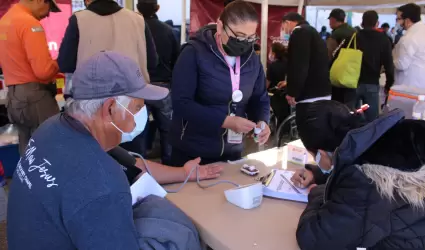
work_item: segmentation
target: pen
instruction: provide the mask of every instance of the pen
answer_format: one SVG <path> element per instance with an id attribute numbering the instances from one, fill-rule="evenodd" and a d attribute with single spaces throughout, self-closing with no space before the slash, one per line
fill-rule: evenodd
<path id="1" fill-rule="evenodd" d="M 291 188 L 299 194 L 301 194 L 301 192 L 287 179 L 282 173 L 281 176 L 291 187 Z"/>

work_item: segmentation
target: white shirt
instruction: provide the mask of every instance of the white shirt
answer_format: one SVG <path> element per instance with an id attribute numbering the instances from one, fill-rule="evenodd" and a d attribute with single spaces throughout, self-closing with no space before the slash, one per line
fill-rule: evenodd
<path id="1" fill-rule="evenodd" d="M 393 57 L 395 68 L 395 85 L 407 85 L 419 88 L 425 88 L 425 25 L 421 20 L 408 29 L 405 34 L 401 38 L 399 42 L 396 46 L 393 52 Z"/>

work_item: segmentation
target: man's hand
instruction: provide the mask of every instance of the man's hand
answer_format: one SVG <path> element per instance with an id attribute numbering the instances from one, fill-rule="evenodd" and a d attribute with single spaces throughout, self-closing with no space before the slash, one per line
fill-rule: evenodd
<path id="1" fill-rule="evenodd" d="M 201 160 L 199 157 L 195 159 L 190 161 L 189 161 L 184 165 L 185 177 L 187 177 L 190 173 L 193 168 L 198 167 L 198 170 L 194 169 L 192 172 L 189 179 L 191 181 L 196 181 L 197 177 L 197 171 L 199 172 L 199 180 L 211 179 L 218 178 L 223 170 L 223 166 L 222 166 L 218 164 L 213 164 L 201 166 L 199 164 Z"/>
<path id="2" fill-rule="evenodd" d="M 260 134 L 258 136 L 258 141 L 259 145 L 261 145 L 265 144 L 268 140 L 271 133 L 271 131 L 269 127 L 265 122 L 261 121 L 259 122 L 258 122 L 256 127 L 261 128 L 261 124 L 264 123 L 264 128 Z"/>
<path id="3" fill-rule="evenodd" d="M 222 127 L 228 129 L 230 129 L 238 133 L 247 133 L 251 131 L 255 128 L 256 124 L 253 122 L 241 117 L 235 116 L 227 116 L 224 122 Z"/>
<path id="4" fill-rule="evenodd" d="M 312 172 L 308 170 L 303 168 L 296 171 L 292 177 L 291 180 L 294 184 L 296 187 L 305 188 L 309 186 L 313 183 L 314 183 L 314 177 Z"/>
<path id="5" fill-rule="evenodd" d="M 277 84 L 277 88 L 279 89 L 283 88 L 287 86 L 287 82 L 285 81 L 281 81 Z"/>
<path id="6" fill-rule="evenodd" d="M 295 98 L 288 95 L 286 95 L 286 99 L 287 99 L 289 105 L 293 106 L 297 105 L 296 104 Z"/>

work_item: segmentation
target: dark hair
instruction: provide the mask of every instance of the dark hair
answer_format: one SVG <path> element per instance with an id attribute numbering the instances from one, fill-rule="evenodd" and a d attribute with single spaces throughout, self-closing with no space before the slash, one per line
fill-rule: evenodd
<path id="1" fill-rule="evenodd" d="M 391 26 L 387 23 L 383 23 L 381 26 L 382 29 L 387 28 L 389 29 L 390 27 Z"/>
<path id="2" fill-rule="evenodd" d="M 322 26 L 321 31 L 324 32 L 328 29 L 327 28 L 326 26 Z"/>
<path id="3" fill-rule="evenodd" d="M 351 110 L 346 106 L 336 101 L 324 100 L 314 102 L 308 105 L 308 108 L 302 118 L 304 122 L 298 125 L 297 128 L 300 138 L 306 148 L 310 151 L 315 152 L 320 149 L 327 151 L 332 152 L 339 146 L 349 131 L 360 127 L 365 124 L 361 115 L 350 113 Z"/>
<path id="4" fill-rule="evenodd" d="M 261 50 L 261 46 L 257 43 L 256 43 L 253 45 L 254 51 L 260 51 Z"/>
<path id="5" fill-rule="evenodd" d="M 276 42 L 271 45 L 271 50 L 274 54 L 275 52 L 275 58 L 278 60 L 283 60 L 286 55 L 286 50 L 285 46 L 282 43 Z"/>
<path id="6" fill-rule="evenodd" d="M 225 0 L 224 3 L 224 7 L 225 7 L 229 4 L 235 0 Z"/>
<path id="7" fill-rule="evenodd" d="M 139 2 L 137 5 L 137 10 L 144 16 L 142 17 L 148 18 L 152 17 L 158 10 L 158 5 L 154 3 L 143 3 Z"/>
<path id="8" fill-rule="evenodd" d="M 300 22 L 305 21 L 304 17 L 301 15 L 295 12 L 290 12 L 286 14 L 282 19 L 283 22 L 287 21 Z"/>
<path id="9" fill-rule="evenodd" d="M 362 19 L 362 24 L 363 28 L 374 28 L 376 25 L 378 21 L 379 17 L 377 12 L 373 10 L 369 10 L 369 11 L 364 12 Z"/>
<path id="10" fill-rule="evenodd" d="M 259 21 L 258 15 L 255 9 L 252 4 L 249 3 L 241 0 L 237 0 L 228 4 L 221 13 L 219 18 L 223 23 L 224 25 L 231 24 L 237 24 L 239 23 L 248 21 L 257 22 Z"/>
<path id="11" fill-rule="evenodd" d="M 401 15 L 402 19 L 409 19 L 414 23 L 416 23 L 420 21 L 421 19 L 421 7 L 418 5 L 413 3 L 409 3 L 398 8 L 397 11 L 401 12 Z"/>

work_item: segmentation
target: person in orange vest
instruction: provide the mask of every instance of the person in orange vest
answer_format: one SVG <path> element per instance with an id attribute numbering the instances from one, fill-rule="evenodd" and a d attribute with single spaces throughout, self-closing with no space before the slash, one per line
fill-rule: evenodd
<path id="1" fill-rule="evenodd" d="M 13 5 L 8 11 L 0 20 L 0 66 L 3 70 L 6 85 L 8 86 L 8 115 L 11 122 L 17 126 L 19 133 L 19 146 L 20 154 L 23 155 L 28 142 L 32 134 L 41 123 L 50 117 L 59 112 L 59 108 L 55 99 L 56 91 L 56 87 L 52 82 L 55 76 L 58 72 L 58 65 L 56 61 L 52 59 L 48 47 L 45 32 L 40 20 L 49 16 L 50 12 L 61 12 L 54 0 L 20 0 L 17 4 Z"/>

